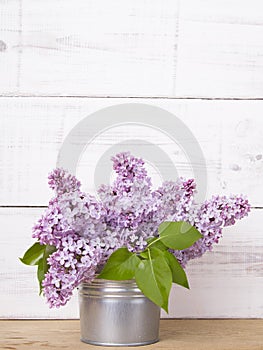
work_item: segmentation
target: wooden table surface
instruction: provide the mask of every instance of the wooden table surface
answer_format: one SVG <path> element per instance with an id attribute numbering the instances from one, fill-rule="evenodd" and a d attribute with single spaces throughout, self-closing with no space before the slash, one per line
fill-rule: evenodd
<path id="1" fill-rule="evenodd" d="M 143 347 L 146 349 L 151 349 L 202 350 L 230 350 L 234 349 L 239 350 L 263 350 L 263 320 L 161 320 L 160 339 L 158 343 Z M 96 349 L 109 349 L 108 347 L 99 347 L 90 345 L 80 342 L 79 321 L 75 320 L 0 320 L 0 349 L 20 350 L 29 349 L 45 349 L 65 350 L 69 349 L 73 350 L 77 349 L 81 350 Z M 110 349 L 122 349 L 112 347 Z"/>

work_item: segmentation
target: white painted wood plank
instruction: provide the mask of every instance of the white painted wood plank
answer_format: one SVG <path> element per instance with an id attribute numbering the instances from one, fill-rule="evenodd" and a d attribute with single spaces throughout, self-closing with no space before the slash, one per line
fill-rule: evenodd
<path id="1" fill-rule="evenodd" d="M 0 8 L 1 13 L 0 38 L 4 43 L 0 52 L 0 93 L 9 95 L 18 94 L 25 95 L 124 96 L 217 97 L 262 97 L 263 75 L 263 46 L 262 42 L 263 28 L 263 6 L 260 0 L 246 1 L 227 0 L 222 1 L 188 0 L 181 2 L 169 0 L 165 1 L 125 1 L 117 0 L 111 3 L 105 0 L 99 2 L 79 0 L 77 7 L 73 0 L 53 2 L 49 0 L 43 3 L 30 0 L 24 0 L 22 4 L 18 1 L 2 1 Z"/>
<path id="2" fill-rule="evenodd" d="M 209 1 L 205 0 L 187 0 L 180 3 L 180 18 L 178 52 L 178 61 L 176 73 L 176 96 L 213 97 L 262 97 L 263 79 L 263 4 L 261 0 L 254 0 L 250 1 L 222 0 Z"/>
<path id="3" fill-rule="evenodd" d="M 47 174 L 55 167 L 60 148 L 67 134 L 82 120 L 92 113 L 104 107 L 129 102 L 133 103 L 140 102 L 145 103 L 145 100 L 135 99 L 98 99 L 34 98 L 1 98 L 0 103 L 0 181 L 1 185 L 0 198 L 0 205 L 46 205 L 51 195 L 47 185 Z M 208 178 L 207 184 L 200 183 L 199 186 L 207 185 L 207 197 L 216 194 L 246 193 L 254 206 L 262 206 L 263 190 L 262 186 L 263 164 L 263 146 L 262 141 L 263 135 L 263 101 L 229 101 L 175 100 L 147 99 L 147 104 L 160 107 L 172 113 L 184 123 L 186 128 L 190 130 L 202 149 L 206 163 Z M 191 163 L 183 150 L 168 136 L 174 127 L 163 118 L 163 130 L 158 129 L 151 125 L 131 125 L 124 114 L 123 119 L 124 126 L 116 126 L 112 119 L 112 127 L 95 135 L 93 142 L 89 144 L 79 160 L 77 171 L 85 190 L 95 193 L 94 182 L 94 171 L 101 156 L 107 154 L 108 150 L 119 142 L 127 143 L 118 150 L 127 150 L 134 149 L 130 143 L 136 144 L 145 143 L 136 149 L 136 155 L 143 155 L 149 148 L 150 141 L 153 145 L 148 154 L 160 149 L 169 156 L 177 171 L 174 176 L 193 176 L 192 166 L 199 166 L 198 160 Z M 156 161 L 156 167 L 169 166 L 166 160 Z M 151 173 L 158 184 L 160 179 L 156 170 L 152 169 Z M 79 135 L 75 141 L 80 143 L 81 139 L 87 142 L 86 135 Z M 192 146 L 194 140 L 183 140 Z M 94 129 L 95 125 L 90 125 L 90 136 Z M 104 121 L 100 119 L 95 122 L 99 124 Z"/>
<path id="4" fill-rule="evenodd" d="M 213 251 L 189 263 L 187 270 L 191 287 L 190 291 L 176 286 L 172 293 L 170 303 L 170 317 L 209 317 L 213 318 L 220 317 L 263 317 L 263 301 L 262 297 L 263 275 L 263 237 L 261 227 L 263 210 L 253 210 L 249 217 L 239 222 L 235 226 L 226 228 L 220 243 Z M 31 235 L 31 227 L 44 209 L 9 209 L 0 208 L 0 224 L 3 229 L 0 238 L 1 251 L 0 262 L 0 317 L 5 318 L 74 318 L 78 316 L 77 294 L 67 306 L 58 310 L 50 310 L 42 297 L 38 297 L 38 285 L 34 267 L 29 267 L 21 264 L 18 258 L 32 242 Z"/>
<path id="5" fill-rule="evenodd" d="M 25 0 L 23 4 L 22 19 L 23 24 L 22 30 L 21 94 L 38 95 L 75 95 L 148 96 L 156 95 L 164 96 L 173 94 L 176 59 L 178 8 L 178 0 L 157 1 L 139 0 L 126 1 L 116 0 L 110 3 L 106 0 L 97 2 L 84 0 L 76 2 L 72 0 L 54 2 L 50 0 L 44 2 Z"/>
<path id="6" fill-rule="evenodd" d="M 20 50 L 19 45 L 20 35 L 19 31 L 20 29 L 19 14 L 20 8 L 20 4 L 19 0 L 7 1 L 0 1 L 0 94 L 17 94 L 19 85 L 20 63 Z"/>

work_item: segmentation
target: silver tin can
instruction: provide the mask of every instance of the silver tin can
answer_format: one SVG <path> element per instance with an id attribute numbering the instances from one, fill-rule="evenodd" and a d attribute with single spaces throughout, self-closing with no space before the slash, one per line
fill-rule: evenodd
<path id="1" fill-rule="evenodd" d="M 81 335 L 81 341 L 94 345 L 113 346 L 132 346 L 145 345 L 157 342 L 159 337 L 160 308 L 148 299 L 139 289 L 134 280 L 118 281 L 113 281 L 97 279 L 90 283 L 82 283 L 79 288 L 80 315 Z"/>

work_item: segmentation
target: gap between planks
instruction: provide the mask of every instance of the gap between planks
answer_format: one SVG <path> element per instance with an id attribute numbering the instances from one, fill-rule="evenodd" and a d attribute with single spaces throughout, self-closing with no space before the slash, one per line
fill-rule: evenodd
<path id="1" fill-rule="evenodd" d="M 6 94 L 0 95 L 0 98 L 55 98 L 59 98 L 88 99 L 143 99 L 148 100 L 146 99 L 169 100 L 185 100 L 218 101 L 262 101 L 263 97 L 202 97 L 184 96 L 180 97 L 166 96 L 122 96 L 100 95 L 44 95 L 33 95 L 27 94 L 29 95 L 23 94 L 19 95 L 11 94 L 13 95 Z"/>

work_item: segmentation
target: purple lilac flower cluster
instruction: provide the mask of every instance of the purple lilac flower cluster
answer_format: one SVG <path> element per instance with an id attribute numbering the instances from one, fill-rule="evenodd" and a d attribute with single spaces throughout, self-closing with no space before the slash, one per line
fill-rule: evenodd
<path id="1" fill-rule="evenodd" d="M 181 264 L 184 267 L 189 260 L 202 256 L 206 251 L 211 250 L 214 243 L 218 243 L 222 235 L 222 231 L 224 226 L 234 225 L 237 219 L 241 219 L 246 216 L 250 210 L 250 206 L 247 199 L 243 196 L 232 196 L 228 197 L 224 196 L 213 196 L 211 199 L 206 201 L 200 205 L 194 205 L 186 212 L 182 218 L 182 220 L 187 221 L 192 225 L 196 227 L 203 236 L 200 240 L 197 241 L 194 245 L 187 249 L 182 251 L 175 251 L 174 253 Z M 176 215 L 174 219 L 176 222 Z"/>
<path id="2" fill-rule="evenodd" d="M 68 232 L 68 235 L 61 239 L 61 247 L 50 256 L 47 261 L 50 266 L 43 282 L 44 293 L 49 303 L 50 307 L 58 307 L 66 304 L 72 295 L 73 289 L 85 279 L 90 280 L 94 278 L 95 273 L 97 266 L 101 260 L 102 251 L 99 246 L 95 246 L 87 240 L 72 232 Z"/>
<path id="3" fill-rule="evenodd" d="M 175 221 L 184 220 L 195 226 L 204 236 L 191 247 L 182 251 L 173 252 L 183 267 L 190 260 L 200 256 L 212 248 L 213 243 L 217 243 L 222 234 L 222 227 L 234 224 L 236 220 L 245 217 L 251 209 L 246 197 L 240 196 L 223 197 L 216 196 L 200 205 L 194 204 L 194 195 L 196 191 L 196 186 L 194 180 L 187 180 L 180 178 L 176 181 L 167 181 L 157 190 L 152 189 L 151 181 L 145 169 L 143 160 L 135 157 L 126 152 L 113 156 L 113 168 L 116 173 L 116 178 L 112 185 L 102 185 L 98 192 L 99 200 L 92 196 L 81 191 L 79 181 L 72 175 L 61 169 L 55 169 L 49 176 L 49 185 L 55 191 L 56 195 L 49 203 L 48 208 L 33 229 L 33 237 L 38 239 L 40 243 L 55 246 L 56 250 L 48 259 L 49 269 L 42 284 L 44 292 L 50 307 L 58 307 L 65 304 L 70 298 L 74 289 L 83 281 L 91 281 L 100 267 L 106 262 L 111 253 L 122 246 L 126 246 L 131 251 L 136 252 L 144 249 L 147 238 L 158 235 L 158 225 L 165 220 Z"/>

